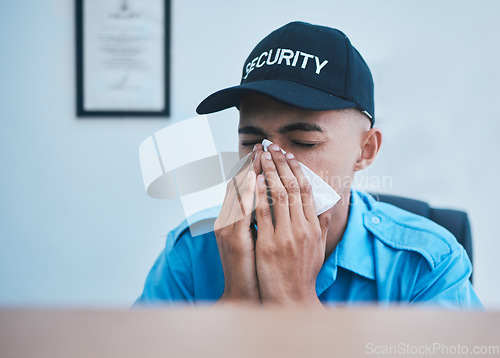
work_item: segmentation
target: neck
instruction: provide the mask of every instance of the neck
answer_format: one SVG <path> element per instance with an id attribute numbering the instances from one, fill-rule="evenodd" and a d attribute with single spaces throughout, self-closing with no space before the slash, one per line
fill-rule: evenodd
<path id="1" fill-rule="evenodd" d="M 333 208 L 332 214 L 332 218 L 328 233 L 326 246 L 325 261 L 335 249 L 338 244 L 342 239 L 347 225 L 349 215 L 350 201 L 350 188 L 346 188 L 339 201 Z"/>

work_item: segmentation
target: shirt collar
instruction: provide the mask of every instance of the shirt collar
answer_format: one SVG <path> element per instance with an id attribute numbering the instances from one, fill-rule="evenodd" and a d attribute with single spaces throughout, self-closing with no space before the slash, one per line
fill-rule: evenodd
<path id="1" fill-rule="evenodd" d="M 342 239 L 339 243 L 334 251 L 327 259 L 319 272 L 316 282 L 316 292 L 319 295 L 335 281 L 337 274 L 337 267 L 339 266 L 369 279 L 375 280 L 373 240 L 370 239 L 370 234 L 363 223 L 368 217 L 369 212 L 372 206 L 372 198 L 365 193 L 351 189 L 349 216 L 347 226 Z"/>

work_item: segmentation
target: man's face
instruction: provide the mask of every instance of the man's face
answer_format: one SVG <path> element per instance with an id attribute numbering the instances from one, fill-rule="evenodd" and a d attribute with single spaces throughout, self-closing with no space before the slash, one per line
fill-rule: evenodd
<path id="1" fill-rule="evenodd" d="M 247 94 L 242 99 L 240 105 L 239 144 L 239 152 L 241 157 L 251 152 L 255 144 L 260 143 L 265 137 L 287 152 L 292 152 L 298 160 L 308 167 L 328 183 L 340 194 L 348 192 L 355 169 L 355 165 L 362 152 L 363 134 L 370 129 L 370 123 L 368 119 L 348 111 L 309 111 L 286 105 L 261 95 L 255 94 Z"/>

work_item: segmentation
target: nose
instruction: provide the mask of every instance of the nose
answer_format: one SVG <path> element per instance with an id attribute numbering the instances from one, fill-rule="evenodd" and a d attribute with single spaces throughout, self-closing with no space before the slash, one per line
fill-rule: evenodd
<path id="1" fill-rule="evenodd" d="M 277 139 L 274 141 L 271 140 L 273 143 L 274 144 L 278 145 L 280 149 L 285 150 L 283 151 L 288 152 L 287 148 L 287 144 L 282 140 Z"/>

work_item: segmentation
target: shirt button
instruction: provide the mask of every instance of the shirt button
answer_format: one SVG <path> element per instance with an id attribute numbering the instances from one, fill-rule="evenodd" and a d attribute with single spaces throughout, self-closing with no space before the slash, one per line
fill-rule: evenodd
<path id="1" fill-rule="evenodd" d="M 374 218 L 373 216 L 371 220 L 373 224 L 379 224 L 380 222 L 380 218 L 375 216 Z"/>

